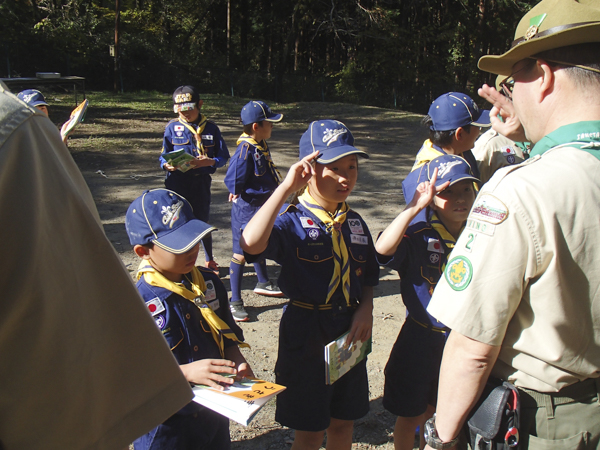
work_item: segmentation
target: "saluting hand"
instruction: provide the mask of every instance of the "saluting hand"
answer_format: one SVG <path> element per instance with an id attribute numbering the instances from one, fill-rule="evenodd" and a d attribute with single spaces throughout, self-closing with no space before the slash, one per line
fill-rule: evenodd
<path id="1" fill-rule="evenodd" d="M 524 129 L 516 113 L 512 100 L 503 95 L 494 88 L 484 84 L 478 91 L 479 95 L 493 105 L 490 111 L 490 120 L 493 129 L 504 136 L 514 141 L 521 142 L 527 141 Z M 502 116 L 502 120 L 498 119 L 498 115 Z"/>
<path id="2" fill-rule="evenodd" d="M 283 182 L 282 183 L 287 191 L 295 192 L 305 186 L 315 173 L 314 166 L 316 158 L 320 155 L 319 151 L 315 151 L 291 166 Z"/>
<path id="3" fill-rule="evenodd" d="M 432 201 L 435 195 L 448 187 L 450 182 L 449 181 L 441 185 L 436 187 L 435 184 L 437 180 L 438 168 L 435 168 L 433 175 L 430 181 L 421 182 L 417 187 L 413 198 L 406 208 L 413 207 L 420 211 L 428 206 Z"/>

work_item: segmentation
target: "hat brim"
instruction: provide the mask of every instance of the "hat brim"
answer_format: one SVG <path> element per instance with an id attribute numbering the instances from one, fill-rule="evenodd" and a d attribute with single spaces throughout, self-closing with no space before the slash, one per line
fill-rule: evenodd
<path id="1" fill-rule="evenodd" d="M 175 104 L 174 105 L 173 109 L 175 113 L 178 113 L 182 111 L 187 111 L 192 110 L 196 107 L 196 103 L 192 102 L 187 103 Z"/>
<path id="2" fill-rule="evenodd" d="M 44 101 L 37 101 L 39 102 L 35 102 L 29 103 L 29 105 L 34 107 L 41 106 L 50 106 Z"/>
<path id="3" fill-rule="evenodd" d="M 160 238 L 152 240 L 153 243 L 159 247 L 173 254 L 179 254 L 187 252 L 197 244 L 203 238 L 210 233 L 217 230 L 217 229 L 197 219 L 189 221 L 181 226 L 166 234 L 163 234 Z"/>
<path id="4" fill-rule="evenodd" d="M 479 118 L 471 123 L 471 125 L 482 127 L 487 127 L 491 126 L 490 114 L 490 110 L 483 110 L 482 113 Z"/>
<path id="5" fill-rule="evenodd" d="M 354 147 L 349 145 L 343 145 L 326 150 L 321 152 L 319 156 L 316 161 L 321 164 L 328 164 L 336 161 L 346 156 L 354 154 L 368 159 L 369 155 L 365 152 Z"/>
<path id="6" fill-rule="evenodd" d="M 480 183 L 480 180 L 475 177 L 471 176 L 472 175 L 463 174 L 451 180 L 449 186 L 447 186 L 447 188 L 452 186 L 461 181 L 468 180 L 470 180 L 474 182 Z M 441 181 L 443 180 L 440 179 L 436 180 L 436 186 L 440 186 L 449 180 L 447 180 Z"/>
<path id="7" fill-rule="evenodd" d="M 578 44 L 600 42 L 600 22 L 593 22 L 593 23 L 571 28 L 548 35 L 539 37 L 534 37 L 529 40 L 523 40 L 505 53 L 501 55 L 490 55 L 484 56 L 478 61 L 478 68 L 484 71 L 507 76 L 511 74 L 513 66 L 520 61 L 544 51 Z"/>
<path id="8" fill-rule="evenodd" d="M 263 121 L 276 122 L 280 122 L 283 118 L 283 114 L 273 114 L 273 115 L 262 120 L 265 120 Z"/>

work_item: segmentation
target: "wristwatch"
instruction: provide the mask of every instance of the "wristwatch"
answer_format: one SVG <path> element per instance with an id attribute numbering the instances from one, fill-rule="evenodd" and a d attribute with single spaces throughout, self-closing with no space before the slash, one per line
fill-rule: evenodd
<path id="1" fill-rule="evenodd" d="M 450 448 L 456 445 L 458 437 L 455 438 L 447 442 L 443 442 L 439 437 L 437 431 L 435 427 L 435 413 L 433 417 L 426 421 L 424 429 L 424 437 L 427 445 L 434 449 L 441 450 Z"/>

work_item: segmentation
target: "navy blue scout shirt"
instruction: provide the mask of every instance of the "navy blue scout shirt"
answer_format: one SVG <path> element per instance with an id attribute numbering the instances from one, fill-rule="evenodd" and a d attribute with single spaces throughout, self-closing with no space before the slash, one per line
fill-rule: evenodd
<path id="1" fill-rule="evenodd" d="M 224 181 L 230 193 L 241 196 L 244 201 L 253 206 L 261 206 L 269 197 L 277 187 L 279 183 L 273 174 L 265 155 L 253 145 L 247 142 L 241 142 L 238 146 L 235 153 L 231 159 Z M 264 141 L 261 144 L 268 150 L 268 144 Z"/>
<path id="2" fill-rule="evenodd" d="M 296 205 L 284 205 L 271 233 L 267 249 L 259 257 L 275 260 L 282 267 L 278 285 L 288 298 L 312 304 L 324 304 L 334 269 L 332 238 L 327 234 L 325 225 L 300 204 Z M 341 229 L 347 247 L 350 260 L 350 298 L 360 299 L 363 285 L 376 287 L 379 277 L 379 266 L 376 260 L 374 245 L 369 231 L 365 223 L 357 213 L 349 210 Z M 330 302 L 338 304 L 345 303 L 341 287 L 338 287 Z M 259 259 L 258 255 L 246 255 L 248 261 Z"/>
<path id="3" fill-rule="evenodd" d="M 167 177 L 177 174 L 180 176 L 187 176 L 199 174 L 214 174 L 217 168 L 224 166 L 229 158 L 229 154 L 228 149 L 217 125 L 211 121 L 207 121 L 204 129 L 201 133 L 201 141 L 207 156 L 215 159 L 215 165 L 190 170 L 184 173 L 180 171 L 170 172 L 167 171 Z M 164 133 L 162 154 L 183 149 L 187 153 L 195 157 L 200 156 L 195 135 L 185 125 L 191 126 L 194 130 L 198 130 L 199 125 L 194 123 L 183 122 L 179 119 L 173 119 L 167 125 Z M 161 155 L 159 158 L 161 169 L 167 161 Z"/>
<path id="4" fill-rule="evenodd" d="M 149 285 L 141 276 L 136 285 L 152 316 L 167 342 L 175 358 L 180 365 L 203 359 L 222 359 L 218 346 L 212 336 L 210 328 L 196 305 L 192 302 L 166 289 Z M 242 341 L 244 334 L 233 319 L 229 308 L 227 292 L 220 278 L 211 271 L 202 267 L 198 267 L 206 283 L 205 299 L 215 312 Z M 199 405 L 192 402 L 179 412 L 186 413 L 191 413 L 203 408 Z M 230 347 L 238 344 L 225 338 L 225 348 Z M 184 284 L 189 289 L 191 284 L 185 279 Z M 194 405 L 201 407 L 197 409 Z"/>
<path id="5" fill-rule="evenodd" d="M 450 250 L 444 244 L 438 233 L 427 222 L 419 222 L 409 227 L 392 257 L 376 254 L 379 263 L 398 271 L 400 278 L 402 299 L 407 309 L 407 313 L 420 323 L 440 327 L 445 327 L 425 310 L 429 303 L 434 289 L 442 275 Z"/>

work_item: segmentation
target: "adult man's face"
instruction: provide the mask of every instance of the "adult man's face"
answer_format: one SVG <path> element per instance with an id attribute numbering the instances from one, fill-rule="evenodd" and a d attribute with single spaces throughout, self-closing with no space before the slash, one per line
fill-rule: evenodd
<path id="1" fill-rule="evenodd" d="M 512 95 L 513 104 L 517 115 L 522 123 L 527 138 L 533 142 L 537 142 L 542 136 L 537 137 L 537 131 L 535 124 L 540 122 L 538 102 L 534 94 L 536 94 L 534 81 L 538 79 L 537 66 L 537 61 L 533 59 L 525 59 L 518 62 L 513 66 L 512 73 L 514 84 Z"/>

